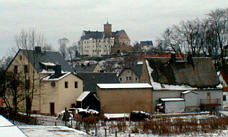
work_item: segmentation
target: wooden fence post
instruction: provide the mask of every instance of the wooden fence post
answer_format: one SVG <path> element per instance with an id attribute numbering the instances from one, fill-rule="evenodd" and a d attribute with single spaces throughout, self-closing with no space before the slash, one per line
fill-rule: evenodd
<path id="1" fill-rule="evenodd" d="M 107 132 L 105 127 L 105 137 L 107 137 Z"/>

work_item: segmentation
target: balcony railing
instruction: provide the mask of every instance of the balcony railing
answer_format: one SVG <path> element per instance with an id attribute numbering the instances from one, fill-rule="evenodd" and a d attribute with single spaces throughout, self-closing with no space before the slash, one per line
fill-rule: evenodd
<path id="1" fill-rule="evenodd" d="M 200 99 L 200 103 L 201 105 L 210 106 L 216 106 L 221 104 L 220 99 Z"/>

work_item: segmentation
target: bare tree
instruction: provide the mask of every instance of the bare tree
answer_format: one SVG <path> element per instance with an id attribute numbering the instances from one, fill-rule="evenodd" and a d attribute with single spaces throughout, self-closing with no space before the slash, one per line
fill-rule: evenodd
<path id="1" fill-rule="evenodd" d="M 223 39 L 222 35 L 226 30 L 226 24 L 228 19 L 226 13 L 227 13 L 225 9 L 217 9 L 213 11 L 211 11 L 208 15 L 208 19 L 210 24 L 211 30 L 214 34 L 216 39 L 215 39 L 217 43 L 216 45 L 217 45 L 220 50 L 220 58 L 221 58 L 223 63 L 224 63 L 223 54 L 224 39 Z"/>
<path id="2" fill-rule="evenodd" d="M 198 19 L 187 21 L 182 21 L 178 27 L 178 25 L 174 25 L 171 27 L 166 29 L 162 36 L 163 37 L 157 41 L 160 41 L 159 48 L 165 48 L 169 47 L 170 48 L 174 51 L 180 53 L 190 53 L 194 56 L 208 56 L 220 57 L 224 63 L 223 56 L 224 39 L 222 35 L 227 31 L 228 25 L 227 21 L 228 19 L 228 9 L 224 10 L 225 9 L 217 9 L 215 10 L 210 12 L 207 16 L 207 18 L 203 19 L 202 20 Z"/>
<path id="3" fill-rule="evenodd" d="M 20 49 L 24 49 L 24 54 L 27 54 L 27 57 L 31 58 L 29 59 L 34 61 L 32 65 L 35 66 L 35 61 L 36 63 L 38 53 L 34 52 L 31 54 L 30 55 L 30 50 L 34 50 L 36 46 L 43 47 L 48 47 L 45 41 L 44 36 L 40 33 L 39 33 L 34 30 L 27 31 L 23 30 L 19 33 L 19 34 L 15 36 L 16 44 L 19 50 Z M 26 110 L 27 114 L 29 114 L 31 113 L 32 103 L 34 95 L 34 93 L 37 93 L 38 91 L 37 87 L 39 84 L 39 82 L 40 78 L 35 76 L 35 71 L 34 69 L 30 71 L 28 72 L 30 73 L 26 73 L 20 74 L 21 81 L 22 80 L 23 80 L 25 84 L 24 85 L 24 93 L 26 105 Z M 27 68 L 28 69 L 32 67 Z"/>

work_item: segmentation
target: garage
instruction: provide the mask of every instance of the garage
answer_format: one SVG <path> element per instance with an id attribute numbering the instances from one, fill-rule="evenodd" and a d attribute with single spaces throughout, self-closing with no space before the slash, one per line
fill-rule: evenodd
<path id="1" fill-rule="evenodd" d="M 160 98 L 160 103 L 161 103 L 163 107 L 161 108 L 163 108 L 162 112 L 167 113 L 180 113 L 184 112 L 185 108 L 185 100 L 182 98 Z"/>

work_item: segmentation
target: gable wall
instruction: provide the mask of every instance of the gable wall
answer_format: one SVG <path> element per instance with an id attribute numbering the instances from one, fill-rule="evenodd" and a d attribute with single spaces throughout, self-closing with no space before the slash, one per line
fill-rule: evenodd
<path id="1" fill-rule="evenodd" d="M 38 102 L 37 98 L 39 94 L 40 88 L 40 83 L 39 79 L 44 76 L 45 76 L 45 74 L 39 75 L 36 70 L 37 69 L 34 69 L 33 65 L 29 63 L 28 59 L 24 55 L 20 50 L 19 52 L 12 62 L 11 63 L 7 70 L 9 72 L 14 72 L 14 66 L 18 66 L 18 73 L 17 73 L 21 78 L 22 81 L 29 80 L 30 80 L 30 94 L 32 91 L 32 87 L 34 82 L 34 92 L 32 104 L 32 110 L 39 110 L 39 100 Z M 25 99 L 18 104 L 20 109 L 25 110 Z M 24 65 L 27 65 L 28 67 L 28 73 L 24 73 Z M 10 97 L 9 95 L 9 101 L 12 107 L 12 96 Z"/>
<path id="2" fill-rule="evenodd" d="M 120 83 L 138 83 L 139 81 L 139 77 L 136 75 L 135 74 L 131 69 L 125 69 L 118 78 L 119 78 Z M 131 79 L 132 80 L 129 80 L 129 76 Z"/>
<path id="3" fill-rule="evenodd" d="M 121 31 L 123 32 L 118 36 L 117 36 L 115 40 L 117 40 L 115 41 L 121 45 L 123 44 L 126 45 L 130 45 L 130 40 L 128 36 L 125 31 Z"/>
<path id="4" fill-rule="evenodd" d="M 70 108 L 71 106 L 71 104 L 76 103 L 76 100 L 78 97 L 83 91 L 83 83 L 81 79 L 71 74 L 58 81 L 55 81 L 56 86 L 55 87 L 51 86 L 51 81 L 43 81 L 43 87 L 41 93 L 42 91 L 42 98 L 41 113 L 50 113 L 50 104 L 51 102 L 55 103 L 55 112 L 56 114 L 61 111 L 65 109 L 65 107 Z M 75 88 L 74 86 L 74 82 L 77 81 L 78 83 L 78 88 Z M 65 81 L 69 82 L 68 83 L 68 88 L 65 88 Z"/>

